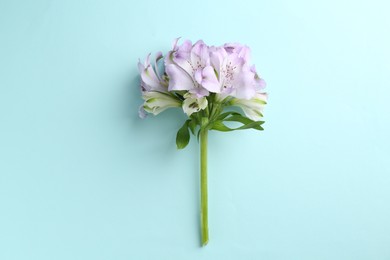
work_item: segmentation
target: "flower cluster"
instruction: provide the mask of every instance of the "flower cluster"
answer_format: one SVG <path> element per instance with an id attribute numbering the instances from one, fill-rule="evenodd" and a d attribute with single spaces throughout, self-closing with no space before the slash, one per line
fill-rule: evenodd
<path id="1" fill-rule="evenodd" d="M 181 107 L 188 117 L 193 119 L 192 125 L 202 125 L 201 118 L 207 117 L 208 128 L 222 131 L 229 129 L 226 125 L 222 126 L 220 121 L 225 118 L 218 118 L 226 107 L 236 106 L 241 108 L 245 116 L 233 111 L 229 114 L 236 119 L 240 116 L 239 120 L 229 120 L 239 122 L 246 125 L 255 122 L 261 122 L 262 112 L 267 100 L 267 94 L 262 91 L 266 84 L 256 71 L 255 66 L 250 63 L 250 47 L 236 43 L 219 46 L 208 46 L 201 39 L 194 44 L 186 39 L 180 46 L 177 38 L 173 43 L 172 49 L 164 57 L 160 51 L 151 63 L 150 53 L 143 64 L 139 62 L 138 67 L 141 78 L 141 89 L 144 102 L 139 111 L 139 115 L 143 118 L 149 113 L 156 115 L 165 110 L 172 107 Z M 261 130 L 258 123 L 255 127 L 247 127 L 238 129 L 254 128 Z"/>

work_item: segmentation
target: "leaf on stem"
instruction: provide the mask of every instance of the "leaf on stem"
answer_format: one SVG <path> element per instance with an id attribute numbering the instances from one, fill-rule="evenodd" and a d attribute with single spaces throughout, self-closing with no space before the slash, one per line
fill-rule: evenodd
<path id="1" fill-rule="evenodd" d="M 191 131 L 193 135 L 195 135 L 195 131 L 197 126 L 197 123 L 195 119 L 191 119 L 188 124 L 188 126 Z"/>
<path id="2" fill-rule="evenodd" d="M 230 131 L 248 129 L 253 128 L 251 129 L 262 130 L 264 129 L 260 126 L 265 122 L 263 121 L 254 121 L 246 117 L 245 117 L 238 113 L 232 112 L 227 112 L 223 114 L 212 124 L 211 129 L 214 130 L 226 132 Z M 224 122 L 237 122 L 242 124 L 242 126 L 235 128 L 231 128 L 225 125 Z"/>
<path id="3" fill-rule="evenodd" d="M 188 144 L 190 139 L 189 126 L 189 124 L 190 120 L 186 120 L 182 127 L 178 130 L 176 138 L 176 141 L 177 149 L 181 149 L 185 148 Z"/>
<path id="4" fill-rule="evenodd" d="M 242 115 L 238 113 L 233 111 L 229 111 L 224 113 L 223 113 L 218 116 L 217 120 L 224 120 L 227 116 L 232 115 Z"/>

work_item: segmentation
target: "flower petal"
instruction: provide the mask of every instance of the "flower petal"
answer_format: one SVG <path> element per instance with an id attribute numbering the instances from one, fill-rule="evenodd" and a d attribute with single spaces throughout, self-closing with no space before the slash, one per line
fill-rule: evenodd
<path id="1" fill-rule="evenodd" d="M 203 69 L 202 74 L 202 79 L 201 83 L 203 87 L 211 92 L 215 93 L 219 93 L 221 91 L 220 82 L 219 82 L 213 67 L 211 66 L 207 66 Z"/>
<path id="2" fill-rule="evenodd" d="M 192 94 L 198 98 L 204 97 L 209 95 L 209 91 L 206 89 L 202 87 L 198 87 L 194 88 L 190 90 L 189 91 L 190 94 Z"/>
<path id="3" fill-rule="evenodd" d="M 196 69 L 200 67 L 204 67 L 210 64 L 210 59 L 208 47 L 202 40 L 197 41 L 192 48 L 191 53 L 191 63 L 193 67 L 193 69 Z"/>
<path id="4" fill-rule="evenodd" d="M 227 54 L 224 48 L 215 48 L 215 50 L 210 53 L 210 62 L 213 67 L 217 70 L 218 74 L 220 74 L 220 70 L 222 66 L 224 60 L 227 55 Z"/>
<path id="5" fill-rule="evenodd" d="M 169 85 L 168 89 L 169 91 L 176 90 L 189 90 L 193 88 L 194 88 L 194 83 L 192 79 L 183 69 L 178 66 L 174 64 L 168 64 L 166 67 L 166 72 L 169 78 Z"/>
<path id="6" fill-rule="evenodd" d="M 144 108 L 144 105 L 141 105 L 139 108 L 138 114 L 141 119 L 145 119 L 147 117 L 147 113 Z"/>
<path id="7" fill-rule="evenodd" d="M 161 81 L 161 77 L 160 77 L 158 64 L 159 60 L 161 60 L 163 57 L 162 52 L 158 52 L 156 55 L 154 65 L 155 70 L 157 77 L 159 80 L 160 81 Z"/>
<path id="8" fill-rule="evenodd" d="M 236 78 L 234 82 L 235 92 L 233 96 L 238 97 L 236 98 L 248 99 L 252 98 L 255 95 L 256 91 L 254 77 L 255 77 L 254 73 L 249 70 L 245 70 L 245 67 L 243 70 L 236 75 Z"/>
<path id="9" fill-rule="evenodd" d="M 179 38 L 175 38 L 172 44 L 172 50 L 176 50 L 177 44 L 181 37 L 177 37 Z"/>
<path id="10" fill-rule="evenodd" d="M 194 77 L 197 82 L 197 83 L 202 84 L 202 80 L 203 78 L 202 73 L 202 69 L 197 69 L 194 74 Z"/>
<path id="11" fill-rule="evenodd" d="M 148 65 L 141 73 L 141 78 L 145 84 L 149 85 L 152 89 L 157 90 L 163 90 L 159 80 L 156 74 L 151 65 Z"/>

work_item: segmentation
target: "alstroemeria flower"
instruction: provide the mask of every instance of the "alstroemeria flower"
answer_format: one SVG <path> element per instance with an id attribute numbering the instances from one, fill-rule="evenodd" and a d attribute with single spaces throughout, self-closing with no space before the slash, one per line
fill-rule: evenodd
<path id="1" fill-rule="evenodd" d="M 263 116 L 262 112 L 264 108 L 267 103 L 267 99 L 268 97 L 267 93 L 256 93 L 255 96 L 248 100 L 246 99 L 233 98 L 230 102 L 232 105 L 240 107 L 243 111 L 247 117 L 255 121 L 259 121 Z"/>
<path id="2" fill-rule="evenodd" d="M 185 100 L 183 102 L 183 110 L 189 117 L 192 114 L 201 110 L 203 110 L 207 107 L 208 103 L 207 98 L 205 97 L 197 97 L 197 96 L 190 93 L 186 93 L 184 96 Z"/>
<path id="3" fill-rule="evenodd" d="M 199 41 L 192 45 L 190 41 L 185 41 L 182 45 L 178 46 L 177 43 L 178 39 L 176 39 L 173 45 L 173 50 L 169 52 L 165 60 L 166 72 L 169 78 L 169 91 L 182 90 L 186 90 L 199 97 L 208 96 L 210 92 L 219 93 L 220 89 L 218 80 L 213 68 L 210 63 L 210 57 L 209 48 L 203 41 Z"/>
<path id="4" fill-rule="evenodd" d="M 168 90 L 168 83 L 166 78 L 160 75 L 159 71 L 158 70 L 158 63 L 163 57 L 161 52 L 158 52 L 155 59 L 154 64 L 154 69 L 153 66 L 150 62 L 150 53 L 147 57 L 143 65 L 139 60 L 138 65 L 138 69 L 141 76 L 141 89 L 143 92 L 146 91 L 154 91 L 167 92 Z"/>
<path id="5" fill-rule="evenodd" d="M 156 91 L 145 91 L 142 96 L 145 101 L 142 107 L 145 112 L 151 113 L 154 115 L 156 115 L 171 107 L 181 107 L 182 103 L 181 100 L 169 93 L 165 93 Z M 141 117 L 142 112 L 139 112 L 139 113 Z"/>
<path id="6" fill-rule="evenodd" d="M 239 98 L 248 99 L 252 98 L 256 92 L 256 80 L 255 82 L 256 73 L 251 68 L 249 63 L 250 49 L 246 46 L 239 45 L 235 47 L 215 47 L 211 55 L 211 63 L 218 75 L 221 91 L 219 99 L 222 99 L 227 96 L 231 96 Z"/>
<path id="7" fill-rule="evenodd" d="M 138 114 L 140 118 L 145 118 L 148 112 L 156 115 L 161 112 L 170 107 L 176 107 L 182 104 L 177 105 L 178 100 L 172 100 L 173 96 L 168 92 L 168 83 L 165 75 L 160 75 L 158 67 L 158 62 L 162 60 L 163 57 L 161 52 L 158 52 L 154 61 L 154 67 L 150 62 L 150 53 L 147 57 L 144 63 L 138 62 L 138 69 L 141 76 L 141 80 L 140 85 L 143 99 L 145 100 L 144 104 L 140 106 Z"/>

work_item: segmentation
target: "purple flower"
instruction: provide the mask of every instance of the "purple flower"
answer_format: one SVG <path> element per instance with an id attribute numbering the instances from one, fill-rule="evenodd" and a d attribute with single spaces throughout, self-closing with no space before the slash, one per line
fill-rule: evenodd
<path id="1" fill-rule="evenodd" d="M 169 52 L 165 60 L 166 72 L 169 78 L 169 84 L 168 91 L 174 91 L 187 90 L 189 93 L 194 94 L 199 97 L 208 96 L 210 92 L 219 93 L 220 89 L 218 79 L 213 67 L 210 65 L 210 56 L 209 47 L 201 40 L 192 45 L 190 41 L 185 41 L 182 45 L 178 46 L 177 43 L 178 39 L 176 39 L 173 45 L 173 50 Z"/>
<path id="2" fill-rule="evenodd" d="M 141 91 L 154 91 L 167 92 L 168 90 L 167 88 L 168 84 L 167 80 L 162 77 L 159 73 L 158 68 L 158 63 L 163 57 L 161 52 L 158 52 L 155 59 L 154 64 L 154 69 L 153 66 L 150 62 L 150 53 L 147 57 L 144 63 L 142 64 L 139 60 L 138 65 L 138 69 L 141 76 Z"/>
<path id="3" fill-rule="evenodd" d="M 211 54 L 211 63 L 218 75 L 221 89 L 221 93 L 218 99 L 222 99 L 228 96 L 231 96 L 244 99 L 251 99 L 261 87 L 263 82 L 257 74 L 254 66 L 251 66 L 249 62 L 250 58 L 250 50 L 248 46 L 237 44 L 226 44 L 222 47 L 213 47 L 213 50 Z"/>
<path id="4" fill-rule="evenodd" d="M 172 50 L 168 52 L 164 59 L 165 72 L 162 76 L 158 69 L 158 62 L 164 60 L 161 52 L 157 53 L 154 64 L 150 64 L 150 53 L 144 63 L 139 62 L 138 66 L 141 77 L 141 88 L 145 102 L 139 111 L 140 117 L 145 117 L 146 113 L 158 114 L 168 108 L 181 106 L 183 110 L 188 116 L 206 109 L 210 105 L 212 108 L 214 102 L 237 106 L 242 108 L 246 116 L 254 120 L 259 119 L 267 97 L 262 91 L 265 87 L 265 82 L 258 74 L 254 65 L 250 63 L 251 50 L 248 46 L 237 43 L 228 43 L 221 46 L 208 46 L 201 39 L 194 44 L 187 39 L 178 45 L 179 37 L 172 43 Z M 210 93 L 216 93 L 215 98 L 209 99 Z"/>

